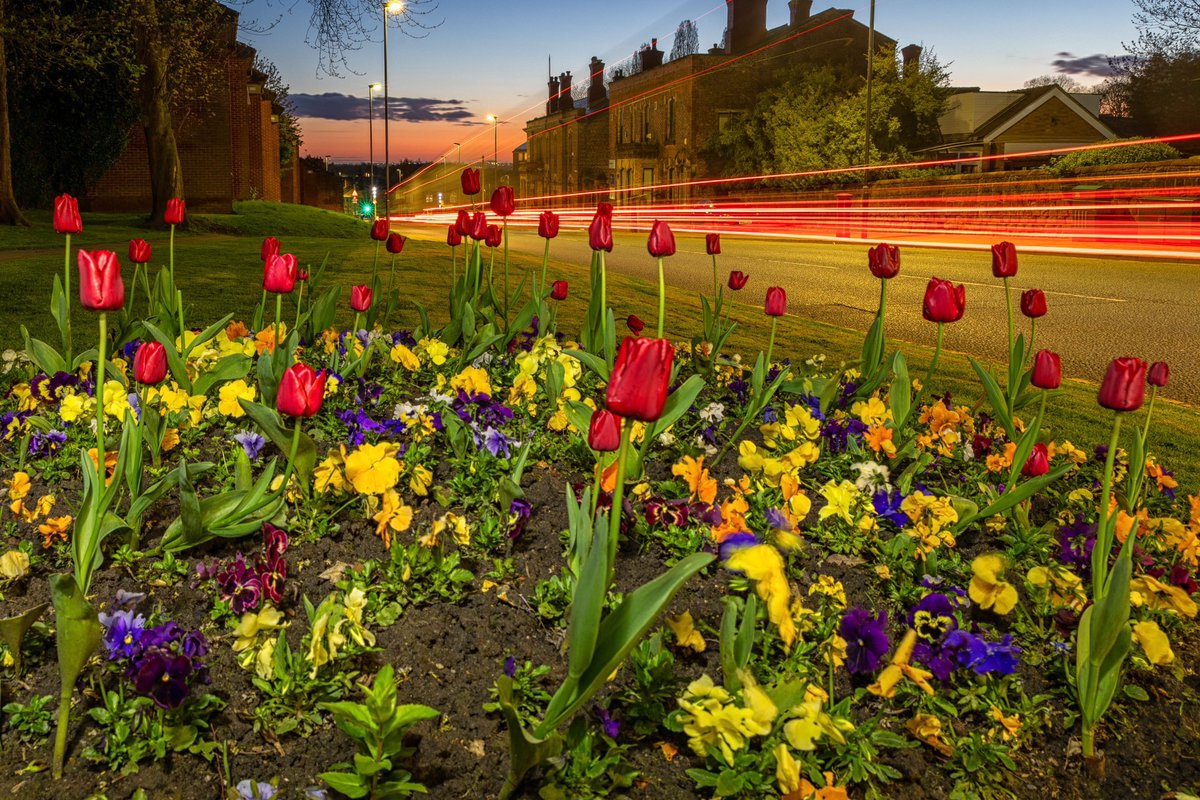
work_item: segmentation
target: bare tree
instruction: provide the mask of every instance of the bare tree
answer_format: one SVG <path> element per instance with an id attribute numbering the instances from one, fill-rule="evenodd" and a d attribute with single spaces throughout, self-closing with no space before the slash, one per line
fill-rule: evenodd
<path id="1" fill-rule="evenodd" d="M 5 0 L 0 0 L 0 224 L 29 226 L 29 222 L 21 211 L 16 201 L 13 188 L 11 149 L 11 138 L 8 115 L 7 70 L 7 63 L 4 31 L 7 25 Z"/>
<path id="2" fill-rule="evenodd" d="M 388 5 L 378 0 L 309 0 L 312 10 L 306 42 L 318 51 L 318 72 L 339 77 L 346 71 L 353 72 L 347 61 L 349 54 L 360 50 L 367 44 L 378 40 L 378 34 L 386 16 L 390 29 L 397 30 L 411 37 L 422 38 L 442 23 L 435 16 L 438 6 L 437 0 L 409 0 L 396 4 L 397 10 L 389 10 Z M 294 5 L 294 0 L 274 0 L 289 6 Z"/>
<path id="3" fill-rule="evenodd" d="M 676 30 L 673 44 L 670 54 L 670 60 L 674 60 L 695 54 L 699 51 L 699 39 L 697 26 L 691 19 L 684 19 Z"/>
<path id="4" fill-rule="evenodd" d="M 1131 45 L 1125 45 L 1132 52 L 1139 55 L 1155 53 L 1170 56 L 1195 50 L 1200 40 L 1200 0 L 1133 0 L 1136 11 L 1132 20 L 1139 33 L 1138 39 Z"/>
<path id="5" fill-rule="evenodd" d="M 1090 87 L 1069 75 L 1061 74 L 1043 75 L 1028 80 L 1023 84 L 1023 88 L 1034 88 L 1051 85 L 1056 85 L 1069 93 L 1083 93 L 1096 91 L 1096 87 Z"/>

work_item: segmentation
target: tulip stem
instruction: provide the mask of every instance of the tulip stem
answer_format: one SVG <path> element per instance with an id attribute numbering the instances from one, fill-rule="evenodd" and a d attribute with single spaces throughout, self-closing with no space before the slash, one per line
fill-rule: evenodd
<path id="1" fill-rule="evenodd" d="M 543 261 L 539 286 L 538 294 L 540 298 L 544 299 L 546 277 L 548 262 L 548 258 L 550 243 L 548 237 L 545 241 Z"/>
<path id="2" fill-rule="evenodd" d="M 1034 352 L 1034 345 L 1036 334 L 1036 318 L 1031 318 L 1031 333 L 1029 343 L 1023 359 L 1023 364 L 1028 363 L 1030 358 Z"/>
<path id="3" fill-rule="evenodd" d="M 457 246 L 451 246 L 452 256 L 452 286 L 457 282 Z"/>
<path id="4" fill-rule="evenodd" d="M 510 300 L 509 289 L 509 250 L 507 230 L 507 217 L 504 217 L 502 235 L 504 247 L 504 302 L 503 306 L 504 324 L 505 333 L 509 326 L 509 304 Z"/>
<path id="5" fill-rule="evenodd" d="M 260 306 L 257 317 L 259 327 L 261 327 L 262 321 L 265 313 L 268 291 L 264 288 L 262 292 L 262 296 L 260 302 Z"/>
<path id="6" fill-rule="evenodd" d="M 305 282 L 299 280 L 299 291 L 297 297 L 296 317 L 294 327 L 294 329 L 298 329 L 301 314 L 304 286 Z"/>
<path id="7" fill-rule="evenodd" d="M 718 296 L 719 290 L 719 285 L 717 269 L 717 259 L 715 254 L 713 254 L 712 259 L 713 279 L 714 291 L 713 295 L 715 300 Z M 718 318 L 719 320 L 719 313 Z"/>
<path id="8" fill-rule="evenodd" d="M 70 261 L 71 233 L 66 233 L 65 238 L 64 261 L 64 296 L 66 308 L 66 313 L 64 323 L 64 350 L 67 364 L 70 365 L 72 361 L 72 351 L 73 337 L 71 331 L 71 318 L 70 314 L 71 302 Z"/>
<path id="9" fill-rule="evenodd" d="M 288 482 L 294 470 L 294 466 L 297 456 L 299 447 L 301 428 L 301 417 L 297 417 L 295 423 L 292 437 L 292 441 L 287 464 L 280 486 L 280 495 L 286 497 Z M 304 489 L 307 495 L 307 485 Z"/>
<path id="10" fill-rule="evenodd" d="M 1009 289 L 1009 278 L 1004 276 L 1003 281 L 1007 309 L 1008 331 L 1008 340 L 1009 352 L 1012 352 L 1014 337 L 1014 332 L 1013 311 L 1011 293 Z"/>
<path id="11" fill-rule="evenodd" d="M 943 343 L 944 327 L 944 323 L 939 322 L 937 325 L 937 332 L 935 352 L 924 380 L 914 403 L 914 407 L 919 406 L 921 397 L 929 385 L 936 371 L 940 358 Z"/>
<path id="12" fill-rule="evenodd" d="M 280 346 L 280 336 L 282 305 L 282 294 L 276 294 L 275 324 L 274 331 L 274 346 L 273 351 Z"/>
<path id="13" fill-rule="evenodd" d="M 172 287 L 175 283 L 174 256 L 174 239 L 176 226 L 173 223 L 170 227 L 169 250 L 169 272 L 170 272 Z"/>
<path id="14" fill-rule="evenodd" d="M 771 327 L 765 364 L 764 365 L 764 375 L 770 371 L 772 362 L 773 350 L 776 333 L 777 323 L 778 317 L 771 316 Z"/>
<path id="15" fill-rule="evenodd" d="M 658 257 L 657 261 L 658 271 L 658 317 L 657 338 L 662 339 L 664 330 L 665 306 L 665 287 L 663 257 Z"/>
<path id="16" fill-rule="evenodd" d="M 618 450 L 616 475 L 609 520 L 608 555 L 608 580 L 606 585 L 611 585 L 614 575 L 623 499 L 627 457 L 632 434 L 632 423 L 628 420 L 623 418 L 621 430 L 621 442 Z M 603 472 L 601 472 L 601 483 L 597 487 L 598 492 L 602 490 L 602 478 Z"/>
<path id="17" fill-rule="evenodd" d="M 1116 412 L 1114 418 L 1103 474 L 1097 538 L 1092 554 L 1093 592 L 1093 603 L 1098 604 L 1106 593 L 1108 562 L 1112 547 L 1112 538 L 1109 528 L 1109 510 L 1115 459 L 1122 419 L 1122 412 Z"/>
<path id="18" fill-rule="evenodd" d="M 380 241 L 376 240 L 373 263 L 371 285 L 373 285 L 377 272 L 378 259 L 380 246 Z"/>
<path id="19" fill-rule="evenodd" d="M 104 425 L 104 405 L 105 367 L 107 344 L 107 311 L 101 311 L 99 315 L 99 335 L 97 365 L 94 394 L 95 398 L 97 454 L 98 493 L 103 496 L 105 485 L 106 469 Z M 99 512 L 102 504 L 99 497 L 93 498 L 92 511 L 94 523 L 93 530 L 99 530 Z"/>
<path id="20" fill-rule="evenodd" d="M 395 287 L 395 270 L 396 254 L 392 254 L 390 268 L 390 277 L 388 295 L 390 296 Z"/>
<path id="21" fill-rule="evenodd" d="M 1151 385 L 1150 400 L 1148 406 L 1147 415 L 1143 429 L 1143 445 L 1147 441 L 1148 433 L 1153 413 L 1158 386 Z"/>
<path id="22" fill-rule="evenodd" d="M 181 290 L 175 289 L 176 310 L 179 326 L 179 336 L 181 348 L 186 348 L 186 342 L 184 342 L 184 333 L 186 329 L 184 321 L 184 311 L 182 301 L 182 295 Z"/>
<path id="23" fill-rule="evenodd" d="M 353 330 L 353 335 L 356 336 L 358 331 L 360 328 L 361 316 L 361 312 L 356 312 L 355 314 Z"/>

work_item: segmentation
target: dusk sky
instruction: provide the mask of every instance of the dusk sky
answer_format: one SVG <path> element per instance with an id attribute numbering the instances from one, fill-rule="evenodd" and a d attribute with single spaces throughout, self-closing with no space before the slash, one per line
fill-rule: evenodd
<path id="1" fill-rule="evenodd" d="M 555 74 L 569 69 L 580 80 L 593 54 L 612 66 L 655 37 L 668 53 L 679 21 L 692 18 L 699 26 L 701 51 L 720 41 L 725 23 L 725 0 L 692 0 L 650 8 L 644 0 L 593 2 L 534 0 L 506 3 L 482 0 L 444 0 L 427 19 L 443 23 L 418 40 L 393 30 L 390 36 L 390 91 L 396 103 L 390 134 L 392 159 L 456 157 L 455 142 L 461 142 L 464 161 L 492 155 L 494 131 L 485 118 L 490 112 L 499 115 L 499 150 L 503 161 L 523 140 L 523 121 L 539 114 L 545 99 L 548 56 Z M 944 0 L 877 0 L 876 28 L 904 45 L 913 42 L 932 48 L 951 71 L 954 84 L 1000 90 L 1017 88 L 1030 78 L 1065 70 L 1087 85 L 1103 80 L 1104 56 L 1122 52 L 1122 44 L 1134 38 L 1131 0 L 1009 0 L 1003 3 L 951 2 Z M 381 26 L 377 26 L 375 42 L 350 55 L 350 71 L 340 78 L 317 74 L 317 51 L 305 43 L 311 9 L 309 0 L 251 0 L 242 9 L 243 22 L 280 20 L 269 33 L 240 35 L 278 65 L 303 114 L 304 153 L 342 161 L 367 159 L 366 93 L 369 82 L 382 80 Z M 787 23 L 787 0 L 769 0 L 768 27 Z M 866 23 L 869 0 L 835 3 Z M 375 154 L 382 161 L 382 128 L 377 104 Z M 816 0 L 814 14 L 830 5 Z"/>

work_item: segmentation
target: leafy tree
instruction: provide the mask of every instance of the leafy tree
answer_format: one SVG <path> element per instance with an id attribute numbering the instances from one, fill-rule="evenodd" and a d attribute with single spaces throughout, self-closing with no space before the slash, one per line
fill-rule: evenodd
<path id="1" fill-rule="evenodd" d="M 279 115 L 280 149 L 280 165 L 288 163 L 298 155 L 302 139 L 302 132 L 299 126 L 295 104 L 289 97 L 290 86 L 285 83 L 280 72 L 275 64 L 258 52 L 253 68 L 264 76 L 264 88 L 274 96 L 274 102 L 282 109 Z"/>
<path id="2" fill-rule="evenodd" d="M 853 167 L 862 163 L 866 125 L 866 87 L 862 77 L 829 66 L 794 70 L 773 88 L 761 93 L 755 105 L 717 136 L 705 152 L 726 175 L 789 173 Z M 892 50 L 879 54 L 874 64 L 871 163 L 893 163 L 909 159 L 914 151 L 940 141 L 938 118 L 946 106 L 948 74 L 933 54 L 926 50 L 916 68 L 901 69 Z M 806 188 L 831 182 L 862 181 L 862 173 L 849 172 L 833 176 L 817 176 L 788 179 L 783 184 L 795 188 Z"/>
<path id="3" fill-rule="evenodd" d="M 699 42 L 698 29 L 695 23 L 690 19 L 686 19 L 681 22 L 676 31 L 673 44 L 669 58 L 673 61 L 697 53 L 699 49 Z"/>

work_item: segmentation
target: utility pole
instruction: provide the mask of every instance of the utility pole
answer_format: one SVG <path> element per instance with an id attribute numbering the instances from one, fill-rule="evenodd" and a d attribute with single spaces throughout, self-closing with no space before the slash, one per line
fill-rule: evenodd
<path id="1" fill-rule="evenodd" d="M 872 104 L 872 91 L 875 25 L 875 14 L 876 4 L 875 0 L 871 0 L 870 4 L 867 55 L 865 128 L 864 156 L 863 163 L 864 167 L 869 167 L 871 160 Z M 864 170 L 864 183 L 867 177 Z"/>

